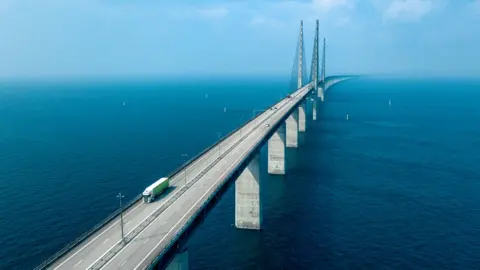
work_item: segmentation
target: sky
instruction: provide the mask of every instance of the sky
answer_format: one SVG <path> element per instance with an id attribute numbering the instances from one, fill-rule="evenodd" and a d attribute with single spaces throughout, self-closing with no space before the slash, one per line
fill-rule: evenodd
<path id="1" fill-rule="evenodd" d="M 213 75 L 259 75 L 263 74 L 289 76 L 292 67 L 298 36 L 300 20 L 304 20 L 304 33 L 307 64 L 312 56 L 315 20 L 320 21 L 320 36 L 327 38 L 327 75 L 352 74 L 377 74 L 439 76 L 480 76 L 480 0 L 254 0 L 186 0 L 182 1 L 140 0 L 0 0 L 0 77 L 123 76 L 144 76 L 208 74 Z"/>

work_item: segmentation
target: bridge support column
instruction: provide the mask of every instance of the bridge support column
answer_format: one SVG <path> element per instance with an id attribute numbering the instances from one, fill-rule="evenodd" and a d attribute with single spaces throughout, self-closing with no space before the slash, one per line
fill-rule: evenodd
<path id="1" fill-rule="evenodd" d="M 243 229 L 260 230 L 262 221 L 262 209 L 260 199 L 260 182 L 259 159 L 259 153 L 255 153 L 253 158 L 237 179 L 235 183 L 235 226 L 239 229 Z"/>
<path id="2" fill-rule="evenodd" d="M 301 102 L 298 107 L 298 122 L 299 128 L 298 128 L 300 132 L 305 132 L 306 130 L 306 102 L 305 100 Z"/>
<path id="3" fill-rule="evenodd" d="M 318 87 L 318 97 L 323 103 L 324 99 L 324 85 L 322 82 L 322 85 Z"/>
<path id="4" fill-rule="evenodd" d="M 294 110 L 287 118 L 285 121 L 286 125 L 286 147 L 297 148 L 298 146 L 298 110 Z"/>
<path id="5" fill-rule="evenodd" d="M 317 101 L 315 97 L 312 101 L 312 118 L 314 121 L 317 120 Z"/>
<path id="6" fill-rule="evenodd" d="M 166 269 L 167 270 L 188 270 L 188 251 L 189 250 L 185 249 L 181 252 L 179 252 L 168 266 Z"/>
<path id="7" fill-rule="evenodd" d="M 270 174 L 285 175 L 285 147 L 286 135 L 285 124 L 282 124 L 272 136 L 268 141 L 268 173 Z"/>

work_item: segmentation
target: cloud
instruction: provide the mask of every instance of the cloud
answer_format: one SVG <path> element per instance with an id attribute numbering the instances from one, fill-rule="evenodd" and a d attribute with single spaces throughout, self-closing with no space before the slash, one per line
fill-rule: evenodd
<path id="1" fill-rule="evenodd" d="M 433 3 L 429 0 L 393 0 L 390 4 L 386 9 L 383 14 L 384 20 L 391 20 L 412 21 L 417 20 L 429 13 L 433 8 Z"/>
<path id="2" fill-rule="evenodd" d="M 200 9 L 199 8 L 198 13 L 201 15 L 205 17 L 212 18 L 222 18 L 227 16 L 229 12 L 229 11 L 227 8 L 223 7 L 214 7 L 210 8 Z"/>
<path id="3" fill-rule="evenodd" d="M 250 24 L 255 25 L 285 26 L 294 25 L 296 26 L 299 21 L 302 20 L 307 24 L 312 24 L 318 19 L 324 26 L 328 24 L 335 25 L 345 25 L 349 20 L 349 15 L 354 9 L 357 0 L 283 0 L 279 1 L 260 1 L 253 4 L 249 1 L 248 9 L 251 15 Z"/>
<path id="4" fill-rule="evenodd" d="M 470 5 L 472 7 L 473 11 L 479 14 L 480 14 L 480 0 L 475 0 L 477 1 L 473 1 Z"/>
<path id="5" fill-rule="evenodd" d="M 335 25 L 338 26 L 343 26 L 349 23 L 350 22 L 350 18 L 348 17 L 342 17 L 338 18 L 335 22 Z"/>
<path id="6" fill-rule="evenodd" d="M 274 4 L 278 8 L 284 9 L 288 9 L 292 12 L 294 12 L 313 13 L 317 14 L 320 13 L 329 13 L 330 11 L 348 8 L 349 10 L 355 6 L 355 0 L 321 0 L 299 1 L 294 1 L 288 0 L 286 1 L 280 1 Z"/>
<path id="7" fill-rule="evenodd" d="M 328 12 L 334 9 L 339 8 L 353 8 L 354 6 L 354 1 L 352 0 L 312 0 L 311 4 L 310 4 L 315 10 L 324 12 Z"/>
<path id="8" fill-rule="evenodd" d="M 261 16 L 255 16 L 251 19 L 250 24 L 254 26 L 261 25 L 276 26 L 280 26 L 284 24 L 280 21 L 274 18 L 272 18 Z"/>
<path id="9" fill-rule="evenodd" d="M 9 9 L 14 5 L 14 0 L 1 0 L 0 3 L 0 14 L 1 12 L 5 12 Z"/>

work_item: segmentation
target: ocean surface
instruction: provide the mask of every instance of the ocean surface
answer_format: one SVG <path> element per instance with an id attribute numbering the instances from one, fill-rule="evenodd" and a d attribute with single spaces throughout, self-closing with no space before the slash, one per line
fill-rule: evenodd
<path id="1" fill-rule="evenodd" d="M 309 121 L 300 148 L 287 150 L 288 172 L 286 176 L 269 176 L 266 172 L 266 146 L 262 151 L 261 165 L 262 177 L 263 230 L 258 232 L 234 229 L 234 189 L 230 189 L 188 243 L 190 269 L 480 269 L 480 80 L 380 78 L 366 77 L 341 83 L 331 88 L 319 110 L 318 121 Z M 264 109 L 279 99 L 288 89 L 289 82 L 281 78 L 184 78 L 156 80 L 128 80 L 0 81 L 0 269 L 31 269 L 118 208 L 117 192 L 122 192 L 127 200 L 136 196 L 149 184 L 172 171 L 184 162 L 183 153 L 193 156 L 250 118 L 255 110 Z"/>

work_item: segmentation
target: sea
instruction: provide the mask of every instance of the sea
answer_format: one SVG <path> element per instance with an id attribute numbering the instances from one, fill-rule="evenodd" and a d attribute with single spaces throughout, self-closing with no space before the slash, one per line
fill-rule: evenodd
<path id="1" fill-rule="evenodd" d="M 261 162 L 263 222 L 261 232 L 234 229 L 234 187 L 229 190 L 187 244 L 190 269 L 480 269 L 480 79 L 446 78 L 371 77 L 365 76 L 335 85 L 327 91 L 325 101 L 318 103 L 318 119 L 312 122 L 309 108 L 307 132 L 301 135 L 299 149 L 287 149 L 287 175 L 273 176 L 267 174 L 266 146 L 261 149 Z M 262 110 L 276 102 L 289 91 L 289 81 L 280 76 L 232 77 L 206 77 L 71 79 L 0 79 L 0 269 L 32 269 L 118 208 L 117 194 L 121 191 L 126 202 L 141 193 L 146 186 L 176 169 L 185 162 L 184 154 L 191 158 Z"/>

